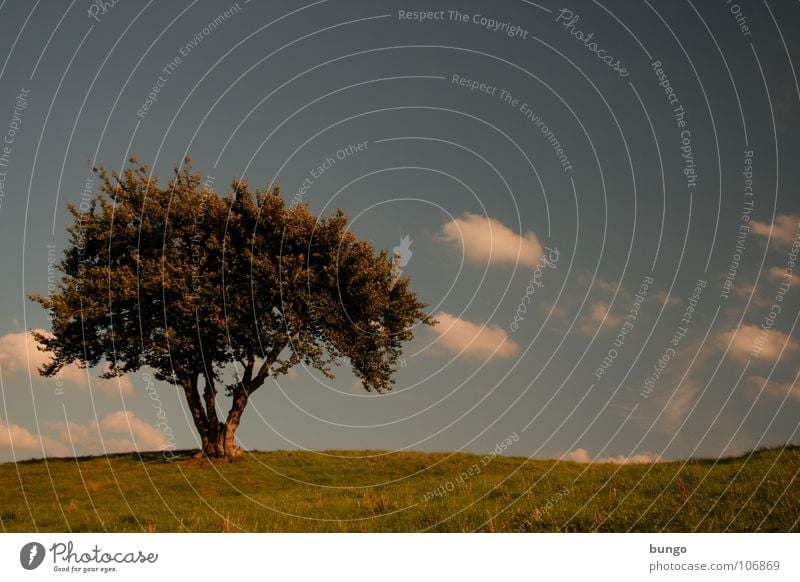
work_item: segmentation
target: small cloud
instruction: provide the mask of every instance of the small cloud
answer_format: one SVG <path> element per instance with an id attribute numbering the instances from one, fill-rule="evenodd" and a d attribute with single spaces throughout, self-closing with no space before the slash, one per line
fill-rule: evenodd
<path id="1" fill-rule="evenodd" d="M 593 335 L 599 327 L 606 329 L 620 326 L 624 320 L 623 316 L 613 314 L 609 312 L 610 307 L 608 303 L 602 302 L 595 302 L 591 305 L 589 313 L 583 319 L 576 331 L 583 335 Z"/>
<path id="2" fill-rule="evenodd" d="M 504 330 L 498 325 L 473 323 L 444 312 L 438 312 L 434 317 L 440 323 L 432 330 L 440 336 L 437 341 L 449 351 L 466 357 L 482 359 L 511 357 L 518 353 L 520 347 L 518 343 L 510 339 Z"/>
<path id="3" fill-rule="evenodd" d="M 770 280 L 777 285 L 785 282 L 786 283 L 793 287 L 800 286 L 800 275 L 794 273 L 778 266 L 774 266 L 767 271 L 767 275 Z"/>
<path id="4" fill-rule="evenodd" d="M 756 395 L 760 392 L 769 396 L 783 399 L 788 394 L 790 398 L 800 401 L 800 385 L 796 380 L 792 383 L 782 383 L 769 380 L 765 376 L 756 375 L 748 378 L 748 382 L 754 389 Z"/>
<path id="5" fill-rule="evenodd" d="M 520 236 L 496 219 L 479 216 L 468 212 L 442 226 L 440 237 L 449 244 L 463 249 L 466 259 L 475 263 L 497 263 L 520 264 L 534 268 L 541 259 L 543 248 L 536 235 L 532 231 Z"/>
<path id="6" fill-rule="evenodd" d="M 730 342 L 729 354 L 735 359 L 744 362 L 756 356 L 764 360 L 772 362 L 777 361 L 783 351 L 785 357 L 800 350 L 800 342 L 794 338 L 784 333 L 774 329 L 765 330 L 759 325 L 743 325 L 737 329 L 720 333 L 717 337 L 717 345 L 723 350 Z"/>
<path id="7" fill-rule="evenodd" d="M 682 305 L 681 299 L 675 295 L 668 295 L 666 291 L 661 290 L 654 294 L 654 302 L 660 305 L 665 305 L 668 307 L 677 307 Z"/>
<path id="8" fill-rule="evenodd" d="M 608 281 L 588 271 L 583 271 L 578 273 L 576 279 L 578 284 L 582 287 L 591 287 L 592 291 L 605 293 L 609 295 L 622 294 L 626 296 L 630 296 L 625 287 L 617 282 Z"/>
<path id="9" fill-rule="evenodd" d="M 37 347 L 37 343 L 31 334 L 24 332 L 16 332 L 0 336 L 0 366 L 3 372 L 12 376 L 22 372 L 44 379 L 38 374 L 38 369 L 52 358 L 51 353 L 40 351 Z M 128 395 L 134 392 L 133 386 L 127 375 L 116 378 L 106 379 L 95 377 L 91 379 L 91 385 L 93 389 L 98 389 L 109 394 L 119 394 Z M 89 373 L 76 364 L 72 364 L 63 368 L 60 375 L 61 381 L 76 384 L 84 389 L 90 386 Z M 44 330 L 37 329 L 38 333 L 48 333 Z M 56 381 L 52 378 L 48 381 Z"/>
<path id="10" fill-rule="evenodd" d="M 669 396 L 665 403 L 660 422 L 660 428 L 667 431 L 675 431 L 685 419 L 695 404 L 701 386 L 696 382 L 687 378 L 675 389 L 674 393 L 669 393 Z"/>
<path id="11" fill-rule="evenodd" d="M 541 310 L 546 313 L 550 313 L 553 318 L 561 319 L 565 318 L 570 314 L 569 310 L 564 307 L 546 301 L 541 303 Z"/>
<path id="12" fill-rule="evenodd" d="M 626 464 L 635 464 L 656 463 L 661 461 L 661 456 L 655 453 L 647 452 L 634 454 L 629 456 L 619 455 L 592 459 L 588 452 L 582 448 L 578 448 L 561 456 L 559 460 L 581 463 L 603 463 Z"/>
<path id="13" fill-rule="evenodd" d="M 772 224 L 753 220 L 750 224 L 752 233 L 765 238 L 769 238 L 773 246 L 777 248 L 784 249 L 790 247 L 792 243 L 800 234 L 800 216 L 781 214 L 776 216 Z"/>
<path id="14" fill-rule="evenodd" d="M 34 434 L 25 428 L 15 424 L 9 424 L 0 418 L 0 451 L 12 451 L 16 454 L 22 454 L 27 456 L 31 453 L 42 452 L 43 448 L 45 456 L 65 456 L 69 454 L 69 449 L 61 443 L 51 438 Z"/>
<path id="15" fill-rule="evenodd" d="M 732 295 L 744 301 L 750 301 L 751 305 L 759 307 L 768 307 L 772 305 L 774 295 L 769 297 L 763 292 L 764 286 L 762 283 L 757 289 L 752 281 L 743 281 L 732 285 Z"/>

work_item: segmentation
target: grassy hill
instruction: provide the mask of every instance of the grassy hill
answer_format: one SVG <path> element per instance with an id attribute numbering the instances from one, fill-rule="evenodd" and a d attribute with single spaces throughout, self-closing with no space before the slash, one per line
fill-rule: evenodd
<path id="1" fill-rule="evenodd" d="M 237 462 L 211 464 L 192 459 L 189 453 L 169 463 L 160 453 L 131 454 L 0 464 L 0 522 L 3 531 L 160 531 L 401 531 L 490 531 L 800 531 L 800 447 L 756 451 L 743 457 L 715 461 L 695 460 L 647 465 L 580 464 L 507 457 L 492 458 L 465 454 L 387 453 L 378 451 L 252 452 Z"/>

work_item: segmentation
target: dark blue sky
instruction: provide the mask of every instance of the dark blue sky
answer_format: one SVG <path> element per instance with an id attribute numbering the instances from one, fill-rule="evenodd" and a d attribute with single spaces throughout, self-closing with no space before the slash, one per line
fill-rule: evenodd
<path id="1" fill-rule="evenodd" d="M 58 385 L 35 375 L 36 351 L 24 331 L 47 326 L 46 316 L 25 294 L 48 291 L 48 249 L 60 257 L 66 241 L 66 201 L 79 203 L 84 190 L 96 194 L 96 183 L 87 183 L 91 161 L 118 169 L 132 153 L 163 177 L 187 155 L 219 191 L 241 175 L 260 187 L 278 181 L 287 200 L 300 199 L 318 213 L 346 209 L 356 233 L 391 251 L 408 234 L 412 252 L 404 271 L 442 323 L 409 344 L 393 395 L 364 394 L 344 367 L 333 382 L 302 368 L 258 391 L 237 434 L 247 448 L 488 450 L 514 432 L 520 437 L 507 454 L 577 458 L 720 456 L 797 440 L 800 267 L 792 266 L 792 244 L 798 235 L 798 141 L 800 94 L 796 77 L 798 6 L 790 3 L 728 2 L 447 2 L 191 2 L 184 6 L 122 1 L 103 10 L 90 1 L 59 5 L 7 0 L 0 5 L 0 130 L 9 142 L 0 145 L 0 345 L 0 460 L 73 452 L 158 447 L 167 428 L 179 447 L 195 446 L 193 427 L 180 393 L 139 373 L 118 383 L 99 380 L 96 371 L 69 371 Z"/>

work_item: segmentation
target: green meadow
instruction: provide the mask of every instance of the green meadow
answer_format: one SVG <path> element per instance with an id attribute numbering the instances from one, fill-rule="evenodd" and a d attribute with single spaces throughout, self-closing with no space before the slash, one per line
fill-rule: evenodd
<path id="1" fill-rule="evenodd" d="M 189 450 L 168 461 L 161 453 L 123 454 L 105 456 L 27 461 L 0 465 L 0 523 L 3 531 L 74 532 L 500 532 L 623 532 L 630 531 L 777 532 L 800 531 L 800 447 L 763 449 L 737 458 L 642 464 L 582 464 L 499 456 L 491 458 L 468 454 L 362 451 L 291 452 L 249 452 L 235 462 L 210 463 L 193 458 Z"/>

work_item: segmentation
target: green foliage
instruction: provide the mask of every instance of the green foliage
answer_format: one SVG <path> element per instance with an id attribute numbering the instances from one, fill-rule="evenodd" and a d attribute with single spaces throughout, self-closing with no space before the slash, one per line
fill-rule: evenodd
<path id="1" fill-rule="evenodd" d="M 83 211 L 69 204 L 74 223 L 68 228 L 71 237 L 60 267 L 63 277 L 54 295 L 32 297 L 50 313 L 53 334 L 35 334 L 38 342 L 55 356 L 40 372 L 51 376 L 70 363 L 93 367 L 105 359 L 110 363 L 106 377 L 134 372 L 144 365 L 154 369 L 157 378 L 183 387 L 199 433 L 211 444 L 220 428 L 215 409 L 216 388 L 226 370 L 235 370 L 234 380 L 225 386 L 234 403 L 225 424 L 233 433 L 249 397 L 269 377 L 284 373 L 301 361 L 332 377 L 335 365 L 347 360 L 367 390 L 390 391 L 403 343 L 411 339 L 416 322 L 435 323 L 423 311 L 425 306 L 408 287 L 408 278 L 397 279 L 394 262 L 385 251 L 376 253 L 369 242 L 360 240 L 347 230 L 347 219 L 341 210 L 328 217 L 315 217 L 305 205 L 286 206 L 277 186 L 264 191 L 251 189 L 245 181 L 234 181 L 225 197 L 203 187 L 201 175 L 193 174 L 188 158 L 163 189 L 147 167 L 133 159 L 122 175 L 95 167 L 101 193 Z M 205 381 L 201 406 L 199 380 Z"/>

